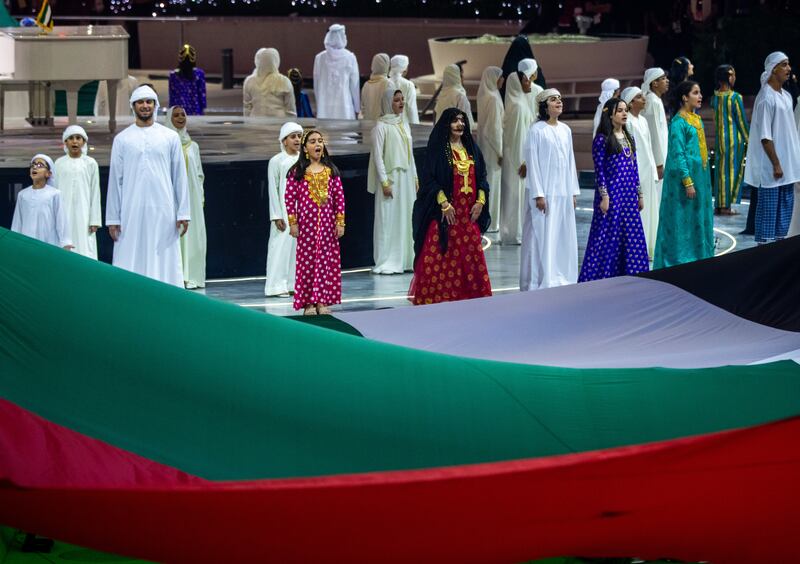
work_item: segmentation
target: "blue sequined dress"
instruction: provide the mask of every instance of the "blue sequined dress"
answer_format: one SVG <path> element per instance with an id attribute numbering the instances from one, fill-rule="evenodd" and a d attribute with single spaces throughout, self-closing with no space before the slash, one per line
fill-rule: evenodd
<path id="1" fill-rule="evenodd" d="M 606 150 L 604 136 L 600 134 L 595 137 L 592 148 L 597 188 L 605 186 L 609 195 L 609 208 L 605 215 L 600 209 L 601 197 L 599 189 L 595 191 L 594 210 L 587 247 L 579 277 L 579 282 L 601 279 L 624 275 L 632 275 L 649 270 L 647 247 L 638 205 L 639 178 L 635 154 L 628 156 L 623 152 L 615 154 Z"/>
<path id="2" fill-rule="evenodd" d="M 207 105 L 206 98 L 206 83 L 205 74 L 202 69 L 194 68 L 194 80 L 188 80 L 180 75 L 180 73 L 176 70 L 171 71 L 169 77 L 169 106 L 181 106 L 185 111 L 187 115 L 202 115 Z"/>

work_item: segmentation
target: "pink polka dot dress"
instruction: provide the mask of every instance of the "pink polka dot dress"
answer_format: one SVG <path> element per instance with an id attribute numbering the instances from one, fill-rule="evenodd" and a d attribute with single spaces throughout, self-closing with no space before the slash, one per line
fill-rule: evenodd
<path id="1" fill-rule="evenodd" d="M 344 225 L 345 200 L 340 177 L 331 175 L 331 169 L 326 167 L 323 171 L 315 174 L 307 171 L 303 180 L 298 181 L 291 174 L 287 180 L 285 202 L 290 224 L 296 220 L 298 227 L 295 292 L 293 306 L 296 311 L 318 303 L 329 305 L 341 303 L 341 262 L 339 241 L 336 235 L 337 222 Z"/>

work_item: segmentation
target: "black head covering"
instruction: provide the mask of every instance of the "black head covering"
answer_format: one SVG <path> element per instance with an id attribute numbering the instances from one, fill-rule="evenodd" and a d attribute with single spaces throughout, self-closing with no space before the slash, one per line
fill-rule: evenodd
<path id="1" fill-rule="evenodd" d="M 506 78 L 512 73 L 517 71 L 519 62 L 523 59 L 528 58 L 535 58 L 532 48 L 526 35 L 521 34 L 516 36 L 506 54 L 502 65 L 503 77 Z M 539 60 L 536 61 L 539 66 L 537 78 L 534 82 L 544 89 L 547 88 L 543 71 Z M 505 82 L 501 90 L 501 97 L 505 100 Z"/>
<path id="2" fill-rule="evenodd" d="M 412 221 L 414 239 L 415 259 L 420 255 L 431 221 L 438 221 L 440 245 L 443 253 L 447 251 L 448 241 L 447 221 L 442 221 L 441 207 L 436 200 L 440 190 L 444 191 L 448 201 L 453 202 L 453 181 L 454 169 L 452 151 L 449 140 L 450 132 L 450 125 L 460 114 L 466 122 L 461 141 L 466 150 L 475 162 L 476 189 L 484 190 L 488 201 L 477 221 L 481 232 L 485 232 L 491 222 L 488 203 L 489 188 L 484 159 L 470 132 L 469 121 L 463 111 L 456 108 L 448 108 L 440 116 L 431 133 L 428 141 L 420 188 L 413 208 Z"/>

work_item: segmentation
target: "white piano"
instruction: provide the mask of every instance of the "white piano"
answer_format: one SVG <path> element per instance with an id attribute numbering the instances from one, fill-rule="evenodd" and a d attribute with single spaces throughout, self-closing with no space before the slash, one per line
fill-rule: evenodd
<path id="1" fill-rule="evenodd" d="M 79 88 L 88 82 L 95 80 L 107 80 L 109 103 L 109 129 L 113 132 L 116 127 L 116 95 L 118 82 L 128 77 L 128 33 L 119 26 L 57 26 L 49 33 L 45 34 L 38 28 L 6 27 L 0 29 L 0 130 L 3 130 L 5 91 L 28 90 L 30 106 L 29 119 L 44 115 L 46 122 L 50 122 L 51 114 L 50 96 L 54 95 L 52 90 L 66 90 L 69 124 L 77 124 L 77 101 Z"/>

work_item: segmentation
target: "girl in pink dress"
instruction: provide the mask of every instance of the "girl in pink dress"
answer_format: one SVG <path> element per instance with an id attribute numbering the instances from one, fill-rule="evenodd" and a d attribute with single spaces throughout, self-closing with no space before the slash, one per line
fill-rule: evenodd
<path id="1" fill-rule="evenodd" d="M 321 133 L 315 130 L 307 130 L 302 137 L 302 150 L 297 163 L 288 173 L 285 200 L 291 236 L 297 238 L 295 294 L 293 307 L 297 310 L 304 309 L 304 315 L 331 314 L 328 306 L 341 303 L 341 267 L 339 239 L 344 235 L 345 200 L 339 171 L 330 158 Z"/>

